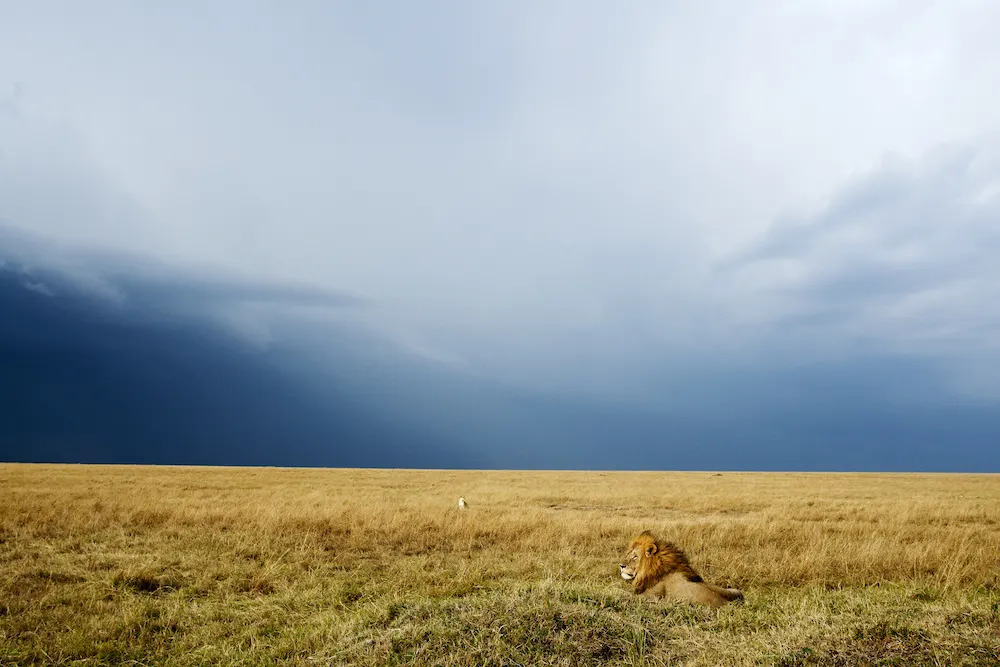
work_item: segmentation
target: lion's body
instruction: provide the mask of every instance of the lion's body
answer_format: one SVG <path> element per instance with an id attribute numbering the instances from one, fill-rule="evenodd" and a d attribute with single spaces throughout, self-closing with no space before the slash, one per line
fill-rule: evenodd
<path id="1" fill-rule="evenodd" d="M 620 566 L 621 577 L 634 581 L 634 593 L 657 599 L 664 598 L 720 607 L 730 601 L 743 599 L 742 591 L 732 588 L 724 588 L 706 583 L 692 567 L 683 551 L 671 543 L 659 542 L 648 531 L 642 533 L 633 540 Z"/>

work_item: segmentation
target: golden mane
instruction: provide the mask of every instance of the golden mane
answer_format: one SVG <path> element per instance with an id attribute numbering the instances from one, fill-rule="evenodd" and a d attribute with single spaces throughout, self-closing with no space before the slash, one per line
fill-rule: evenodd
<path id="1" fill-rule="evenodd" d="M 703 581 L 701 577 L 693 568 L 683 550 L 671 542 L 658 541 L 649 531 L 644 531 L 631 542 L 630 549 L 640 548 L 640 565 L 634 581 L 634 589 L 636 593 L 642 593 L 668 575 L 676 572 L 682 574 L 687 581 L 698 582 Z M 650 545 L 657 547 L 652 554 L 647 553 Z"/>

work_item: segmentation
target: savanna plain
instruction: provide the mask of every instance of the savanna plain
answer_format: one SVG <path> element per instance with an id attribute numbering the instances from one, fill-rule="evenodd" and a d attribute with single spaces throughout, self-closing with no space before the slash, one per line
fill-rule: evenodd
<path id="1" fill-rule="evenodd" d="M 31 465 L 0 464 L 0 664 L 604 665 L 979 665 L 1000 664 L 1000 475 L 438 471 Z M 646 528 L 683 547 L 706 581 L 743 589 L 746 601 L 713 609 L 634 597 L 616 566 L 630 538 Z M 470 506 L 459 511 L 460 494 Z"/>

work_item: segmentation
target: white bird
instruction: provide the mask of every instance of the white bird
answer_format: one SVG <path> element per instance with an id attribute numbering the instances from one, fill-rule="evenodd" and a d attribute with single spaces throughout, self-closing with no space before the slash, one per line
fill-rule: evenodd
<path id="1" fill-rule="evenodd" d="M 460 497 L 458 501 L 458 505 L 459 509 L 464 509 L 468 506 L 464 497 Z"/>

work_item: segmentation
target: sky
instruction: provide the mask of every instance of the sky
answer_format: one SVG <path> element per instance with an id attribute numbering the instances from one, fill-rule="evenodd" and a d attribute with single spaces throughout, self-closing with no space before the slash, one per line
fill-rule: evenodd
<path id="1" fill-rule="evenodd" d="M 7 459 L 332 465 L 599 468 L 1000 470 L 1000 298 L 1000 43 L 994 38 L 1000 7 L 991 2 L 635 2 L 623 7 L 591 2 L 379 2 L 17 3 L 0 1 L 0 284 L 0 355 L 21 370 L 0 380 L 0 387 L 21 413 L 0 415 L 0 457 Z M 259 385 L 210 409 L 190 399 L 192 386 L 247 387 L 248 372 Z M 159 401 L 175 418 L 113 409 L 128 395 Z M 194 350 L 174 378 L 162 370 L 174 355 Z M 52 432 L 64 403 L 76 417 Z M 101 404 L 77 412 L 82 394 Z"/>

